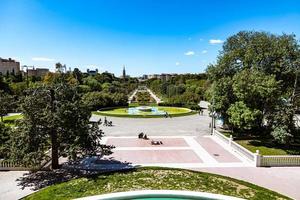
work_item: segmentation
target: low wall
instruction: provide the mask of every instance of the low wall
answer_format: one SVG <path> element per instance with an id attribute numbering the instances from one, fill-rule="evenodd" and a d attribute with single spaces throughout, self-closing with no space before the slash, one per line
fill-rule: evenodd
<path id="1" fill-rule="evenodd" d="M 291 155 L 287 156 L 260 156 L 260 166 L 265 167 L 276 167 L 293 166 L 300 166 L 300 155 Z"/>
<path id="2" fill-rule="evenodd" d="M 234 142 L 232 137 L 228 138 L 218 131 L 214 129 L 213 131 L 213 135 L 229 146 L 231 149 L 240 155 L 246 158 L 256 166 L 256 162 L 257 154 L 253 153 L 247 149 L 235 142 Z"/>
<path id="3" fill-rule="evenodd" d="M 257 167 L 275 167 L 296 166 L 300 166 L 300 155 L 271 155 L 273 156 L 260 155 L 258 150 L 254 153 L 253 153 L 239 144 L 233 141 L 232 137 L 228 138 L 218 131 L 214 129 L 213 131 L 213 135 L 227 145 L 233 150 L 250 161 L 254 163 L 252 164 Z"/>
<path id="4" fill-rule="evenodd" d="M 30 169 L 30 168 L 18 162 L 14 162 L 5 160 L 0 160 L 0 171 L 29 171 Z"/>

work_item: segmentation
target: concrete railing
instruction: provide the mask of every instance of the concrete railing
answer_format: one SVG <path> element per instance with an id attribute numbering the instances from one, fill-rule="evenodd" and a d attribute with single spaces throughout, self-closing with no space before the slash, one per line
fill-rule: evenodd
<path id="1" fill-rule="evenodd" d="M 16 162 L 4 160 L 0 160 L 0 171 L 7 171 L 5 170 L 13 171 L 23 171 L 25 170 L 26 171 L 31 169 L 29 168 L 25 165 L 19 162 Z"/>
<path id="2" fill-rule="evenodd" d="M 46 151 L 47 156 L 45 158 L 41 163 L 36 165 L 37 166 L 31 166 L 27 165 L 22 162 L 10 161 L 11 160 L 0 159 L 0 171 L 29 171 L 42 169 L 46 169 L 46 165 L 52 160 L 50 154 L 51 156 L 51 149 Z"/>
<path id="3" fill-rule="evenodd" d="M 233 141 L 231 134 L 229 138 L 224 135 L 215 129 L 213 129 L 213 135 L 229 146 L 229 148 L 230 148 L 237 153 L 242 156 L 248 159 L 250 161 L 255 163 L 252 163 L 256 166 L 257 166 L 256 163 L 257 157 L 257 153 L 253 153 L 247 149 L 237 143 Z"/>
<path id="4" fill-rule="evenodd" d="M 292 155 L 280 156 L 274 155 L 276 156 L 260 156 L 260 166 L 265 167 L 276 167 L 293 166 L 300 166 L 300 155 Z"/>
<path id="5" fill-rule="evenodd" d="M 253 153 L 239 144 L 233 141 L 232 135 L 228 138 L 218 131 L 214 129 L 213 131 L 213 135 L 224 143 L 230 148 L 237 153 L 242 156 L 246 158 L 250 161 L 254 163 L 252 164 L 257 167 L 274 167 L 295 166 L 300 166 L 300 155 L 276 155 L 268 156 L 260 155 L 259 150 L 256 150 L 256 153 Z"/>

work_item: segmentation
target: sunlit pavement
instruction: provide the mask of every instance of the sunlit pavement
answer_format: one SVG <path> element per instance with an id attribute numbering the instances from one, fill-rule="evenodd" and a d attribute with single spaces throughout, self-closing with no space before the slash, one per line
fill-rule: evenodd
<path id="1" fill-rule="evenodd" d="M 0 171 L 0 181 L 1 185 L 0 190 L 0 199 L 11 200 L 13 200 L 21 198 L 25 196 L 34 192 L 29 188 L 25 188 L 23 191 L 19 185 L 18 187 L 18 182 L 15 180 L 23 176 L 23 174 L 28 173 L 25 171 Z"/>
<path id="2" fill-rule="evenodd" d="M 104 140 L 105 143 L 117 147 L 113 150 L 113 154 L 107 157 L 123 162 L 130 163 L 133 165 L 170 167 L 183 168 L 214 167 L 251 167 L 252 165 L 249 161 L 238 155 L 225 149 L 217 143 L 212 136 L 204 136 L 200 137 L 192 136 L 158 136 L 150 137 L 149 140 L 139 139 L 136 137 L 106 137 Z M 161 141 L 162 145 L 152 145 L 150 141 Z"/>
<path id="3" fill-rule="evenodd" d="M 209 126 L 210 118 L 206 115 L 203 116 L 197 115 L 188 116 L 175 118 L 132 119 L 125 118 L 107 117 L 108 119 L 113 121 L 114 127 L 100 127 L 105 131 L 106 135 L 102 142 L 116 146 L 113 154 L 109 156 L 115 160 L 132 165 L 143 166 L 157 166 L 183 168 L 214 173 L 247 181 L 270 189 L 286 195 L 295 199 L 300 199 L 300 167 L 291 167 L 281 168 L 277 167 L 271 168 L 256 168 L 244 158 L 229 150 L 209 134 Z M 17 199 L 27 195 L 33 191 L 27 188 L 24 190 L 17 186 L 16 179 L 26 172 L 9 171 L 11 172 L 0 172 L 0 180 L 1 184 L 0 191 L 0 199 Z M 138 139 L 137 136 L 140 131 L 146 133 L 150 139 L 146 140 Z M 151 145 L 151 140 L 162 141 L 163 145 Z M 97 163 L 91 167 L 98 168 Z"/>
<path id="4" fill-rule="evenodd" d="M 300 167 L 274 167 L 270 168 L 260 167 L 259 168 L 253 167 L 248 168 L 244 167 L 242 168 L 198 168 L 194 170 L 212 173 L 218 174 L 246 181 L 272 190 L 290 197 L 294 199 L 300 199 Z"/>
<path id="5" fill-rule="evenodd" d="M 106 136 L 137 136 L 141 131 L 151 137 L 163 135 L 164 136 L 183 136 L 188 135 L 197 136 L 208 135 L 210 131 L 209 126 L 211 119 L 206 112 L 204 115 L 199 115 L 197 114 L 188 116 L 168 118 L 134 118 L 112 117 L 107 117 L 107 120 L 112 121 L 113 125 L 112 127 L 106 126 L 101 125 L 100 127 L 104 132 Z M 105 119 L 101 116 L 102 121 Z"/>

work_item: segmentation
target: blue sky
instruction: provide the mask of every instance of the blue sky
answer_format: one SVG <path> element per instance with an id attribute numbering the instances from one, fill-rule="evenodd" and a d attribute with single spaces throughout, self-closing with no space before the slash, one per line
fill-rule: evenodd
<path id="1" fill-rule="evenodd" d="M 126 66 L 127 73 L 133 76 L 155 73 L 193 73 L 204 72 L 208 63 L 214 63 L 224 40 L 229 36 L 241 30 L 262 30 L 278 34 L 285 33 L 294 33 L 300 39 L 300 0 L 294 0 L 234 0 L 230 1 L 220 0 L 0 0 L 1 9 L 0 16 L 0 57 L 6 58 L 11 57 L 20 61 L 22 65 L 33 65 L 37 67 L 47 67 L 53 70 L 55 62 L 61 62 L 72 68 L 77 67 L 84 71 L 88 68 L 92 69 L 96 67 L 101 71 L 110 71 L 120 76 L 122 69 L 122 65 Z"/>

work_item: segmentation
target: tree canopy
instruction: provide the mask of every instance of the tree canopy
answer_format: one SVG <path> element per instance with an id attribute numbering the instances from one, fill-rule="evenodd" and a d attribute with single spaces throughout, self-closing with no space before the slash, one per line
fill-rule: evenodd
<path id="1" fill-rule="evenodd" d="M 110 146 L 100 144 L 100 140 L 104 133 L 100 130 L 98 126 L 89 124 L 89 120 L 91 113 L 89 109 L 82 102 L 80 96 L 77 91 L 76 87 L 62 84 L 49 87 L 44 87 L 38 88 L 28 91 L 27 95 L 24 99 L 21 107 L 23 118 L 17 125 L 17 128 L 13 129 L 11 140 L 11 159 L 25 162 L 34 165 L 40 162 L 47 157 L 51 156 L 53 169 L 58 168 L 58 158 L 61 156 L 67 156 L 72 160 L 88 155 L 105 154 L 110 153 Z"/>
<path id="2" fill-rule="evenodd" d="M 219 56 L 215 65 L 210 65 L 207 69 L 208 77 L 213 83 L 210 91 L 211 103 L 214 98 L 214 109 L 223 117 L 225 122 L 232 127 L 241 130 L 268 127 L 271 131 L 283 129 L 290 134 L 284 134 L 291 138 L 294 127 L 294 123 L 293 118 L 296 106 L 290 100 L 299 84 L 297 81 L 297 75 L 299 72 L 300 50 L 295 35 L 276 35 L 264 32 L 246 31 L 241 31 L 227 39 Z M 286 118 L 284 126 L 278 122 Z M 290 112 L 283 113 L 280 111 L 290 109 Z M 282 139 L 277 141 L 283 141 Z"/>

